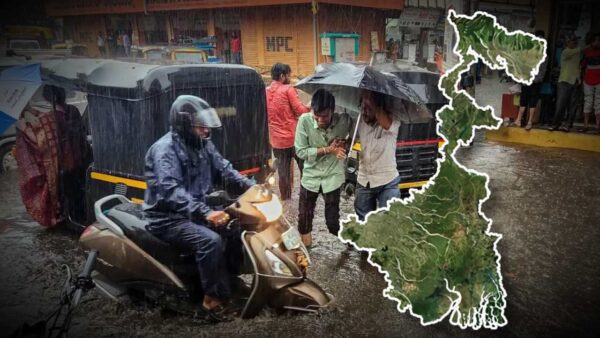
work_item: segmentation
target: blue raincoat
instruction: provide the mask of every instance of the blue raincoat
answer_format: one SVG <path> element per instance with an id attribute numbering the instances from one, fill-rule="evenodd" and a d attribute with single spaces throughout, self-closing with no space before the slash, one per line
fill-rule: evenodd
<path id="1" fill-rule="evenodd" d="M 151 146 L 146 155 L 145 162 L 145 174 L 147 185 L 143 209 L 146 217 L 150 223 L 150 228 L 162 227 L 174 221 L 185 219 L 192 220 L 198 223 L 205 223 L 205 218 L 213 210 L 205 204 L 205 197 L 213 191 L 213 183 L 217 178 L 221 178 L 229 184 L 244 191 L 254 183 L 236 171 L 228 160 L 224 159 L 210 140 L 206 140 L 203 148 L 198 150 L 186 146 L 181 137 L 173 132 L 169 132 Z"/>
<path id="2" fill-rule="evenodd" d="M 216 178 L 221 178 L 230 185 L 245 191 L 253 185 L 252 181 L 243 176 L 233 168 L 230 162 L 223 158 L 210 140 L 206 140 L 202 149 L 196 149 L 186 146 L 178 134 L 170 131 L 150 147 L 146 155 L 145 162 L 145 173 L 147 184 L 143 209 L 148 222 L 148 230 L 156 236 L 182 250 L 194 252 L 203 292 L 208 295 L 226 300 L 231 294 L 230 275 L 237 276 L 242 256 L 240 236 L 234 234 L 226 241 L 208 226 L 205 218 L 212 210 L 205 202 L 206 196 L 213 191 L 213 183 Z"/>

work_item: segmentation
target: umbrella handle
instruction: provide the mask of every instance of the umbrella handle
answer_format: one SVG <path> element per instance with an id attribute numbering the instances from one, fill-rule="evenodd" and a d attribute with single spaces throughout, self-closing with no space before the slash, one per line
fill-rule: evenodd
<path id="1" fill-rule="evenodd" d="M 354 130 L 352 140 L 350 144 L 350 147 L 349 152 L 352 151 L 356 138 L 360 121 L 361 117 L 362 114 L 359 113 L 358 115 L 356 124 Z M 346 172 L 347 171 L 349 156 L 346 157 L 344 168 Z"/>

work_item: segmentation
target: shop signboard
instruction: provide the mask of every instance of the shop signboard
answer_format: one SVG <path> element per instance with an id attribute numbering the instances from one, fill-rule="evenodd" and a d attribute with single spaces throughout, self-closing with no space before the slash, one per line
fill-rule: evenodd
<path id="1" fill-rule="evenodd" d="M 331 48 L 331 38 L 327 37 L 321 37 L 321 54 L 326 56 L 330 56 L 332 55 Z"/>
<path id="2" fill-rule="evenodd" d="M 413 27 L 432 28 L 436 27 L 441 15 L 442 15 L 442 11 L 438 9 L 426 8 L 406 8 L 401 14 L 398 23 L 399 27 Z"/>
<path id="3" fill-rule="evenodd" d="M 336 49 L 335 62 L 353 62 L 356 60 L 355 47 L 355 38 L 336 38 Z"/>

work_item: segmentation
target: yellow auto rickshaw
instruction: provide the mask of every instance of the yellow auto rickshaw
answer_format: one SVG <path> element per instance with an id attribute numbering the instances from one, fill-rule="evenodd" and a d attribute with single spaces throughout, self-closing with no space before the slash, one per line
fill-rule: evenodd
<path id="1" fill-rule="evenodd" d="M 75 56 L 88 56 L 88 46 L 84 44 L 69 42 L 65 42 L 67 43 L 57 43 L 52 45 L 52 49 L 61 50 L 71 50 L 71 54 Z"/>
<path id="2" fill-rule="evenodd" d="M 155 61 L 159 61 L 170 60 L 170 52 L 167 46 L 148 45 L 150 46 L 147 46 L 132 47 L 132 55 L 138 60 Z"/>
<path id="3" fill-rule="evenodd" d="M 171 48 L 171 59 L 174 61 L 186 63 L 208 63 L 208 55 L 206 51 L 198 48 L 190 47 L 181 47 L 177 48 Z"/>

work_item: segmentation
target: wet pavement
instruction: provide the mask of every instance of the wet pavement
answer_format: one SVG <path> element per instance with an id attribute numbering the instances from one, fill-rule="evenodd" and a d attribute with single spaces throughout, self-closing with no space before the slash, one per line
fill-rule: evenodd
<path id="1" fill-rule="evenodd" d="M 309 272 L 311 277 L 337 298 L 337 310 L 320 316 L 310 315 L 276 315 L 266 310 L 258 318 L 211 326 L 201 325 L 189 317 L 174 315 L 132 304 L 114 304 L 92 291 L 75 313 L 71 335 L 98 337 L 127 336 L 212 336 L 217 334 L 228 336 L 380 336 L 440 337 L 453 336 L 479 337 L 498 336 L 598 336 L 600 332 L 600 246 L 596 244 L 600 237 L 600 175 L 600 153 L 523 147 L 485 142 L 479 134 L 473 148 L 460 151 L 458 158 L 467 166 L 490 174 L 492 195 L 482 208 L 494 221 L 491 230 L 504 234 L 499 246 L 508 305 L 506 312 L 509 325 L 496 331 L 464 331 L 445 322 L 427 327 L 422 327 L 417 319 L 397 311 L 393 302 L 382 297 L 381 292 L 385 285 L 382 277 L 358 251 L 349 252 L 335 237 L 328 235 L 324 223 L 322 199 L 319 199 L 314 234 L 316 244 L 311 253 L 314 265 Z M 76 236 L 65 232 L 44 230 L 29 218 L 19 198 L 17 173 L 13 171 L 0 176 L 0 320 L 0 336 L 5 336 L 22 322 L 39 320 L 56 307 L 64 277 L 60 264 L 68 264 L 79 272 L 86 254 L 78 247 Z M 294 201 L 286 214 L 295 224 L 297 205 Z M 352 200 L 342 200 L 342 210 L 352 212 Z"/>

